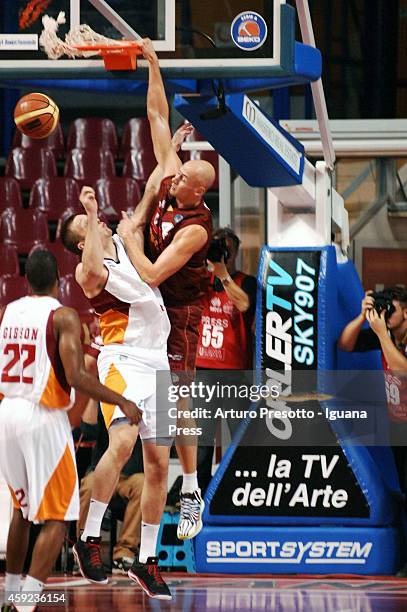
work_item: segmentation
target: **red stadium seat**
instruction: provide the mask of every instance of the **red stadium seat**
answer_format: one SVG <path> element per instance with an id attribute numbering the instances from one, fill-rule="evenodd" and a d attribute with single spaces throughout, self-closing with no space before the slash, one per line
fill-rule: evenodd
<path id="1" fill-rule="evenodd" d="M 57 221 L 62 214 L 68 209 L 78 210 L 78 212 L 82 211 L 82 207 L 79 201 L 79 187 L 75 180 L 65 177 L 55 177 L 51 179 L 40 179 L 35 182 L 31 191 L 29 204 L 30 208 L 37 209 L 45 213 L 50 221 Z"/>
<path id="2" fill-rule="evenodd" d="M 50 242 L 42 244 L 38 243 L 32 248 L 31 253 L 38 249 L 45 249 L 51 252 L 57 258 L 59 277 L 63 277 L 67 275 L 71 275 L 75 273 L 76 266 L 79 262 L 79 257 L 67 250 L 65 248 L 60 240 L 54 242 Z"/>
<path id="3" fill-rule="evenodd" d="M 25 148 L 17 147 L 10 152 L 7 161 L 5 174 L 10 177 L 14 177 L 19 182 L 21 189 L 30 189 L 36 180 L 40 178 L 49 178 L 57 175 L 56 163 L 54 155 L 52 151 L 46 148 L 37 149 L 33 148 Z"/>
<path id="4" fill-rule="evenodd" d="M 59 293 L 61 302 L 66 306 L 74 308 L 78 313 L 82 320 L 93 320 L 95 313 L 89 301 L 84 294 L 81 288 L 76 281 L 73 275 L 69 274 L 60 279 L 60 289 Z"/>
<path id="5" fill-rule="evenodd" d="M 0 244 L 0 276 L 9 275 L 14 276 L 19 275 L 19 263 L 17 250 L 16 246 L 9 244 Z"/>
<path id="6" fill-rule="evenodd" d="M 72 149 L 67 156 L 65 167 L 65 176 L 72 178 L 78 181 L 81 187 L 84 185 L 93 185 L 101 178 L 108 178 L 116 175 L 115 165 L 112 152 L 108 150 L 90 149 Z"/>
<path id="7" fill-rule="evenodd" d="M 15 276 L 2 276 L 0 279 L 0 305 L 4 306 L 11 302 L 20 298 L 30 293 L 30 288 L 28 283 L 25 277 Z"/>
<path id="8" fill-rule="evenodd" d="M 138 183 L 141 189 L 144 190 L 147 181 L 150 175 L 157 165 L 156 159 L 153 151 L 147 149 L 143 150 L 130 150 L 125 159 L 123 169 L 123 176 L 135 179 Z"/>
<path id="9" fill-rule="evenodd" d="M 0 177 L 0 210 L 3 210 L 7 208 L 22 208 L 22 201 L 20 187 L 18 182 L 16 179 L 9 177 Z"/>
<path id="10" fill-rule="evenodd" d="M 148 150 L 153 151 L 153 143 L 152 143 L 150 126 L 148 118 L 143 117 L 141 118 L 133 118 L 127 121 L 124 127 L 121 144 L 121 157 L 125 158 L 131 149 L 138 150 Z"/>
<path id="11" fill-rule="evenodd" d="M 123 210 L 131 214 L 141 199 L 141 195 L 139 186 L 137 182 L 130 178 L 118 177 L 107 179 L 100 179 L 96 184 L 96 198 L 99 205 L 99 209 L 106 217 L 109 223 L 121 220 L 121 211 Z"/>
<path id="12" fill-rule="evenodd" d="M 48 240 L 48 226 L 46 216 L 41 212 L 37 210 L 27 209 L 7 209 L 1 214 L 0 221 L 0 242 L 16 245 L 19 254 L 28 254 L 36 243 L 46 243 Z"/>
<path id="13" fill-rule="evenodd" d="M 47 147 L 53 151 L 56 159 L 63 159 L 65 155 L 65 151 L 64 138 L 61 124 L 59 122 L 56 128 L 49 137 L 38 139 L 33 139 L 18 130 L 15 131 L 13 139 L 13 148 L 17 147 L 37 149 Z"/>
<path id="14" fill-rule="evenodd" d="M 77 148 L 81 149 L 89 148 L 105 150 L 110 150 L 116 157 L 118 150 L 118 139 L 116 129 L 114 124 L 109 118 L 88 117 L 86 118 L 78 118 L 70 125 L 67 144 L 67 151 Z"/>

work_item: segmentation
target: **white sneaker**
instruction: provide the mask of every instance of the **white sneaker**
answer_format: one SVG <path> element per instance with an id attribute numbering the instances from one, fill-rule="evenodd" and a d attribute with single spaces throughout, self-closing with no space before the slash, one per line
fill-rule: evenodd
<path id="1" fill-rule="evenodd" d="M 190 539 L 196 536 L 201 530 L 203 525 L 202 520 L 202 515 L 205 505 L 199 488 L 192 493 L 180 493 L 180 517 L 177 529 L 177 537 L 182 540 L 186 539 Z"/>

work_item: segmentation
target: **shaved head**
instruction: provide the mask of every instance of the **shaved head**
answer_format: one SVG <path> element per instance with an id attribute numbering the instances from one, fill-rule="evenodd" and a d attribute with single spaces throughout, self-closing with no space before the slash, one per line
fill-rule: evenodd
<path id="1" fill-rule="evenodd" d="M 198 205 L 206 192 L 213 184 L 216 177 L 216 173 L 214 167 L 208 162 L 204 160 L 190 160 L 182 165 L 172 180 L 171 186 L 169 191 L 170 195 L 176 198 L 179 206 Z"/>
<path id="2" fill-rule="evenodd" d="M 190 160 L 184 164 L 185 170 L 203 187 L 205 187 L 205 192 L 212 186 L 214 182 L 216 177 L 216 173 L 214 168 L 211 163 L 204 160 Z"/>

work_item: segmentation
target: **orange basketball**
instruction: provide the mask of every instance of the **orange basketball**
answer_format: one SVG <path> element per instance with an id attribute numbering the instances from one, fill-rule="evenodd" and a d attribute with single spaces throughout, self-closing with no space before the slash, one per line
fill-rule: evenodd
<path id="1" fill-rule="evenodd" d="M 46 138 L 54 131 L 58 123 L 59 115 L 59 109 L 53 100 L 46 95 L 41 93 L 29 93 L 21 98 L 17 103 L 14 112 L 14 120 L 17 127 L 20 131 L 31 138 L 36 139 Z"/>

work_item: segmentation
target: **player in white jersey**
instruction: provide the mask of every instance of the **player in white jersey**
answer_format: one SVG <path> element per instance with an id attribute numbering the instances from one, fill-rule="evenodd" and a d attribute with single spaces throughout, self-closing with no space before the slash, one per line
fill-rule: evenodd
<path id="1" fill-rule="evenodd" d="M 39 595 L 60 551 L 65 533 L 66 521 L 77 520 L 79 513 L 78 486 L 74 451 L 68 412 L 74 400 L 72 387 L 100 401 L 117 403 L 133 424 L 139 423 L 141 413 L 135 404 L 103 385 L 93 376 L 86 372 L 81 344 L 81 325 L 76 311 L 62 306 L 58 300 L 58 275 L 55 257 L 47 251 L 37 250 L 27 259 L 26 274 L 34 295 L 24 297 L 9 304 L 1 311 L 0 340 L 0 391 L 4 397 L 0 406 L 0 470 L 8 485 L 13 498 L 14 510 L 8 537 L 6 559 L 6 593 L 17 609 L 23 567 L 28 547 L 30 523 L 44 523 L 34 548 L 29 572 L 22 590 L 30 594 L 28 601 L 34 603 L 23 610 L 35 609 L 33 593 Z"/>
<path id="2" fill-rule="evenodd" d="M 142 440 L 145 478 L 141 502 L 142 524 L 139 560 L 143 576 L 132 576 L 150 596 L 162 599 L 171 599 L 171 593 L 158 572 L 156 546 L 160 522 L 166 501 L 169 453 L 172 440 L 169 425 L 168 387 L 171 383 L 167 351 L 167 341 L 170 325 L 160 292 L 152 288 L 142 280 L 131 263 L 120 238 L 112 235 L 112 231 L 98 219 L 98 207 L 93 188 L 83 187 L 80 198 L 87 214 L 72 215 L 65 223 L 60 234 L 66 247 L 81 254 L 82 259 L 76 270 L 76 279 L 93 305 L 100 319 L 100 327 L 104 345 L 98 360 L 99 375 L 104 384 L 135 400 L 144 415 L 138 429 Z M 113 407 L 102 404 L 102 410 L 109 433 L 109 446 L 95 469 L 91 500 L 85 528 L 74 549 L 82 574 L 93 582 L 107 582 L 101 559 L 99 546 L 101 522 L 116 485 L 120 472 L 130 456 L 137 438 L 137 432 L 131 427 L 118 406 Z M 164 391 L 159 407 L 157 401 L 156 370 L 161 370 Z M 162 421 L 160 431 L 157 430 L 158 421 Z M 161 415 L 157 419 L 158 407 Z"/>

